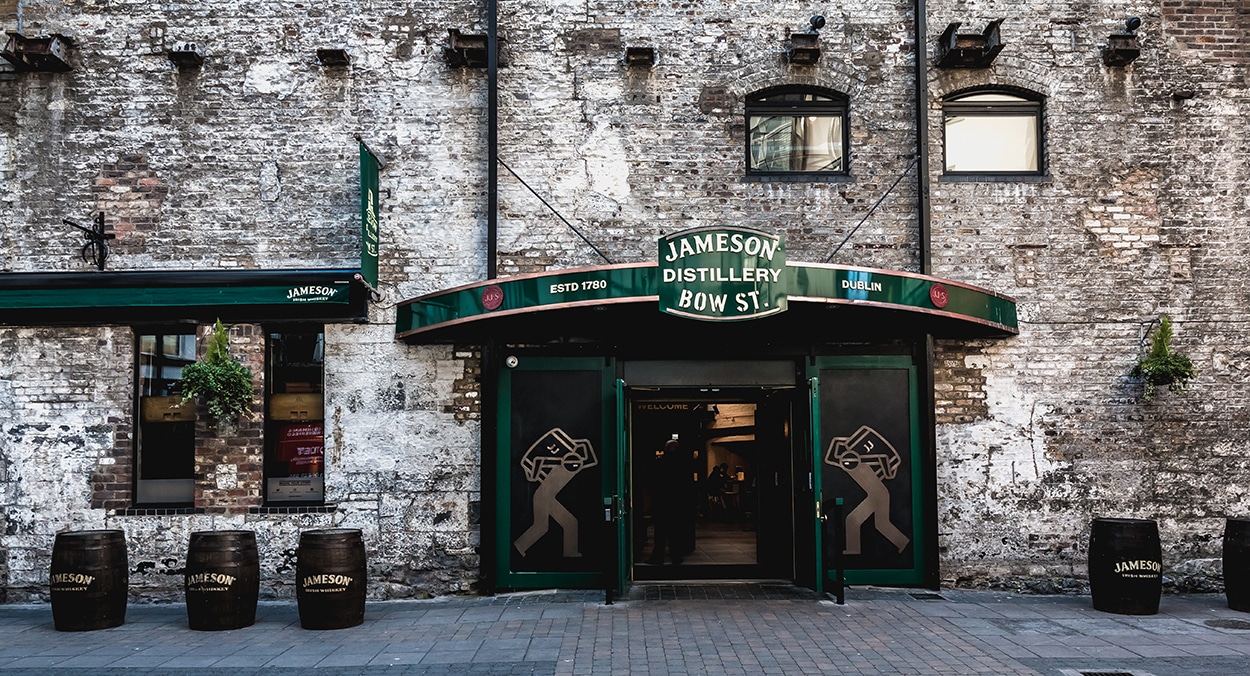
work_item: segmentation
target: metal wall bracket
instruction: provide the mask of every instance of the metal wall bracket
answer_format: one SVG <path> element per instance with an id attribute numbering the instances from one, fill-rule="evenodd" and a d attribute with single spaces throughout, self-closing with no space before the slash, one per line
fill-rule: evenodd
<path id="1" fill-rule="evenodd" d="M 819 45 L 819 35 L 813 32 L 802 32 L 800 33 L 792 33 L 789 37 L 789 45 L 787 51 L 787 58 L 790 63 L 800 65 L 813 65 L 819 60 L 821 53 Z"/>
<path id="2" fill-rule="evenodd" d="M 1107 45 L 1102 47 L 1102 58 L 1104 65 L 1116 67 L 1126 66 L 1140 56 L 1140 49 L 1137 36 L 1132 34 L 1117 34 L 1109 36 Z"/>
<path id="3" fill-rule="evenodd" d="M 321 66 L 328 68 L 336 68 L 347 67 L 350 63 L 350 57 L 345 48 L 318 48 L 315 53 Z"/>
<path id="4" fill-rule="evenodd" d="M 62 220 L 64 224 L 69 225 L 82 231 L 85 235 L 85 242 L 81 248 L 80 254 L 84 262 L 95 264 L 98 270 L 103 271 L 109 254 L 109 249 L 107 241 L 115 239 L 115 233 L 105 233 L 105 215 L 102 210 L 95 216 L 91 227 L 81 225 L 67 218 Z"/>
<path id="5" fill-rule="evenodd" d="M 202 52 L 196 43 L 182 43 L 175 46 L 168 51 L 168 58 L 179 68 L 197 68 L 202 65 L 204 58 Z"/>
<path id="6" fill-rule="evenodd" d="M 457 29 L 449 29 L 448 43 L 444 48 L 445 56 L 450 64 L 456 67 L 485 68 L 487 64 L 487 51 L 488 37 L 484 34 L 463 34 Z M 497 60 L 500 67 L 506 65 L 500 52 Z M 502 39 L 496 47 L 501 52 Z"/>
<path id="7" fill-rule="evenodd" d="M 999 19 L 989 23 L 980 34 L 957 33 L 958 28 L 963 24 L 956 22 L 950 23 L 938 39 L 938 53 L 937 66 L 945 68 L 984 68 L 990 66 L 995 58 L 1004 46 L 1001 38 L 1000 25 L 1006 19 Z"/>
<path id="8" fill-rule="evenodd" d="M 656 51 L 654 47 L 627 47 L 625 51 L 624 64 L 629 67 L 634 67 L 649 68 L 655 65 L 656 61 Z"/>
<path id="9" fill-rule="evenodd" d="M 46 37 L 28 38 L 16 32 L 9 31 L 7 43 L 0 55 L 8 61 L 19 71 L 42 72 L 66 72 L 72 69 L 68 62 L 72 44 L 68 37 L 57 34 Z"/>

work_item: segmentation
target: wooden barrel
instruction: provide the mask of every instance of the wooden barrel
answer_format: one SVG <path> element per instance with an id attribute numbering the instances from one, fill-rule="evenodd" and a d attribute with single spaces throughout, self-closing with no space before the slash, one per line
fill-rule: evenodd
<path id="1" fill-rule="evenodd" d="M 203 531 L 191 533 L 185 570 L 185 593 L 189 628 L 195 630 L 227 630 L 251 626 L 255 621 L 259 590 L 259 561 L 255 533 L 251 531 Z"/>
<path id="2" fill-rule="evenodd" d="M 54 543 L 49 581 L 51 604 L 55 628 L 61 631 L 86 631 L 115 627 L 124 623 L 127 603 L 128 583 L 128 565 L 125 536 L 122 530 L 89 530 L 57 533 Z"/>
<path id="3" fill-rule="evenodd" d="M 360 529 L 321 529 L 301 532 L 297 554 L 296 574 L 297 578 L 296 592 L 301 626 L 306 629 L 337 629 L 360 625 L 363 621 L 365 604 L 366 580 L 365 552 Z"/>
<path id="4" fill-rule="evenodd" d="M 1093 607 L 1100 611 L 1132 615 L 1149 615 L 1158 613 L 1162 583 L 1161 546 L 1157 524 L 1154 520 L 1109 518 L 1093 519 L 1089 550 L 1089 577 Z"/>
<path id="5" fill-rule="evenodd" d="M 1223 537 L 1223 574 L 1226 597 L 1230 609 L 1246 612 L 1250 612 L 1250 519 L 1242 518 L 1228 518 L 1226 522 L 1226 526 Z"/>

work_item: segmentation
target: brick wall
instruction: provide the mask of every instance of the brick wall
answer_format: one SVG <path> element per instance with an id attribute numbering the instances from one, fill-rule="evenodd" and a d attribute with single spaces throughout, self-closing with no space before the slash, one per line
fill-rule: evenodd
<path id="1" fill-rule="evenodd" d="M 1174 42 L 1177 48 L 1197 54 L 1201 58 L 1231 63 L 1244 63 L 1248 60 L 1247 49 L 1250 44 L 1250 8 L 1243 2 L 1233 2 L 1225 0 L 1164 0 L 1161 4 L 1164 27 L 1170 40 Z"/>
<path id="2" fill-rule="evenodd" d="M 265 333 L 259 325 L 242 324 L 229 327 L 231 357 L 249 367 L 253 375 L 254 395 L 252 410 L 235 420 L 215 421 L 203 404 L 198 407 L 195 429 L 195 506 L 211 514 L 244 514 L 252 507 L 259 507 L 263 502 L 264 460 L 265 372 Z M 203 358 L 213 334 L 213 326 L 201 327 L 197 342 L 199 358 Z"/>
<path id="3" fill-rule="evenodd" d="M 282 596 L 299 528 L 341 524 L 367 530 L 374 596 L 408 596 L 470 588 L 477 575 L 480 423 L 474 387 L 480 357 L 471 346 L 406 347 L 393 341 L 394 302 L 482 278 L 485 272 L 485 72 L 448 67 L 441 53 L 448 28 L 481 32 L 480 8 L 425 2 L 402 8 L 374 1 L 341 6 L 208 4 L 167 6 L 123 0 L 106 3 L 23 2 L 23 32 L 73 36 L 75 70 L 67 75 L 0 73 L 0 270 L 84 271 L 79 236 L 60 222 L 102 210 L 119 234 L 111 269 L 353 267 L 358 253 L 356 133 L 383 156 L 381 296 L 365 324 L 327 327 L 327 494 L 335 513 L 121 517 L 130 455 L 131 331 L 117 328 L 0 329 L 0 406 L 17 412 L 0 443 L 10 601 L 36 584 L 54 529 L 106 522 L 127 528 L 155 588 L 174 593 L 173 566 L 189 528 L 248 526 L 261 532 L 268 590 Z M 1000 17 L 1006 47 L 991 68 L 928 72 L 934 274 L 1012 294 L 1019 301 L 1021 335 L 1004 341 L 940 341 L 937 358 L 939 527 L 943 578 L 952 583 L 1058 586 L 1081 576 L 1089 518 L 1101 515 L 1157 517 L 1163 526 L 1166 563 L 1185 584 L 1202 585 L 1224 515 L 1246 514 L 1246 386 L 1247 168 L 1243 138 L 1250 99 L 1244 75 L 1245 16 L 1237 3 L 1165 2 L 1156 9 L 1110 0 L 1034 4 L 1005 0 L 980 4 L 930 1 L 928 55 L 948 21 L 978 28 Z M 834 262 L 915 271 L 921 267 L 912 179 L 885 193 L 914 157 L 911 18 L 905 5 L 872 1 L 827 8 L 818 65 L 790 66 L 783 57 L 787 35 L 806 28 L 810 7 L 758 2 L 730 15 L 709 2 L 666 8 L 611 2 L 593 7 L 508 5 L 501 9 L 507 67 L 500 73 L 500 155 L 517 174 L 501 171 L 499 264 L 505 275 L 604 262 L 552 209 L 582 231 L 614 263 L 652 260 L 658 236 L 694 226 L 732 224 L 783 233 L 791 260 L 822 261 L 868 215 Z M 851 180 L 839 182 L 744 182 L 744 99 L 759 88 L 795 83 L 826 87 L 850 96 Z M 1020 87 L 1044 96 L 1047 178 L 1030 182 L 942 182 L 942 97 L 981 84 Z M 1129 371 L 1160 313 L 1176 320 L 1177 346 L 1196 360 L 1200 374 L 1190 393 L 1144 403 Z M 203 462 L 202 490 L 215 492 L 223 475 L 246 486 L 229 512 L 253 503 L 252 439 L 234 462 Z M 1131 13 L 1142 16 L 1141 57 L 1128 67 L 1104 67 L 1099 49 Z M 163 51 L 178 42 L 196 42 L 207 56 L 199 70 L 176 70 Z M 354 58 L 349 69 L 323 69 L 312 55 L 326 45 L 345 46 Z M 646 71 L 622 66 L 624 46 L 655 46 L 658 65 Z M 15 4 L 0 2 L 0 21 L 16 29 Z"/>
<path id="4" fill-rule="evenodd" d="M 101 528 L 104 513 L 91 504 L 92 488 L 100 476 L 111 474 L 116 464 L 115 438 L 129 433 L 116 421 L 129 418 L 130 368 L 114 369 L 115 364 L 130 364 L 132 357 L 129 331 L 107 328 L 85 329 L 32 329 L 0 328 L 0 408 L 6 412 L 0 427 L 0 510 L 4 512 L 5 530 L 0 535 L 0 548 L 6 551 L 8 600 L 23 601 L 44 589 L 53 539 L 58 530 Z M 30 378 L 31 373 L 45 374 L 43 378 Z"/>

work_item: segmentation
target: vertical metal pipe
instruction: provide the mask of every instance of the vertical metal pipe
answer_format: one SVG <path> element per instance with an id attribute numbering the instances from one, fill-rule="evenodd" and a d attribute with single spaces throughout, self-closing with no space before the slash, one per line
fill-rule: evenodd
<path id="1" fill-rule="evenodd" d="M 923 483 L 920 498 L 923 502 L 922 536 L 926 544 L 926 557 L 922 563 L 924 586 L 936 590 L 940 588 L 940 557 L 938 551 L 939 531 L 937 509 L 937 470 L 935 372 L 935 339 L 927 332 L 918 336 L 916 358 L 920 363 L 917 370 L 919 375 L 921 431 L 923 455 L 922 464 L 924 474 L 933 478 Z M 922 274 L 932 274 L 932 251 L 928 119 L 927 52 L 927 9 L 925 0 L 915 0 L 915 114 L 917 153 L 917 201 L 920 265 Z"/>
<path id="2" fill-rule="evenodd" d="M 488 176 L 487 197 L 487 256 L 486 277 L 492 279 L 498 276 L 497 255 L 498 205 L 498 48 L 497 21 L 497 0 L 487 0 L 486 10 L 487 30 L 487 74 L 488 78 L 487 107 L 488 112 L 487 131 Z"/>
<path id="3" fill-rule="evenodd" d="M 928 136 L 927 37 L 926 0 L 915 0 L 915 92 L 917 163 L 917 205 L 918 215 L 920 268 L 922 274 L 932 274 L 932 262 L 931 219 Z"/>

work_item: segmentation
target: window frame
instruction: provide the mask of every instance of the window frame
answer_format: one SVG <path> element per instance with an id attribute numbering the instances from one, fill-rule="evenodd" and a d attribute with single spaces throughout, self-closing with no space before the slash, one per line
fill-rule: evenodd
<path id="1" fill-rule="evenodd" d="M 145 397 L 180 396 L 181 389 L 174 384 L 182 379 L 164 378 L 159 369 L 174 366 L 179 361 L 184 366 L 198 359 L 198 330 L 192 326 L 150 326 L 134 328 L 133 390 L 134 402 L 134 438 L 132 484 L 133 490 L 131 504 L 139 508 L 162 507 L 193 507 L 195 498 L 194 468 L 196 436 L 195 432 L 196 406 L 189 403 L 181 409 L 179 420 L 167 422 L 145 420 Z M 156 478 L 144 478 L 145 470 L 144 462 L 145 444 L 151 443 L 148 438 L 154 431 L 147 428 L 154 424 L 178 425 L 181 429 L 171 433 L 186 437 L 187 448 L 177 451 L 189 454 L 187 476 Z M 162 351 L 156 352 L 149 365 L 156 369 L 152 377 L 145 377 L 143 341 L 146 336 L 153 336 L 157 345 L 162 345 L 165 337 L 175 336 L 188 338 L 191 350 L 189 358 L 169 357 Z M 162 383 L 160 395 L 144 394 L 145 384 L 152 382 Z M 149 448 L 150 453 L 168 453 Z"/>
<path id="2" fill-rule="evenodd" d="M 325 378 L 325 323 L 282 323 L 263 325 L 265 360 L 264 418 L 264 442 L 262 450 L 262 463 L 263 502 L 266 507 L 312 507 L 325 505 L 325 483 L 326 469 L 324 462 L 325 411 L 324 406 Z M 277 392 L 279 386 L 284 388 L 293 381 L 280 377 L 280 369 L 308 369 L 307 365 L 297 366 L 286 360 L 280 360 L 275 352 L 275 335 L 290 335 L 294 334 L 309 335 L 315 334 L 320 336 L 320 373 L 316 389 L 307 393 L 322 397 L 322 407 L 319 418 L 297 419 L 274 415 L 274 394 L 294 394 L 291 392 Z M 302 427 L 310 425 L 321 425 L 321 445 L 320 496 L 281 498 L 274 495 L 272 481 L 293 478 L 289 473 L 283 476 L 274 471 L 287 462 L 278 460 L 284 429 Z"/>
<path id="3" fill-rule="evenodd" d="M 1006 86 L 988 86 L 962 90 L 944 97 L 942 101 L 943 129 L 942 149 L 943 153 L 943 177 L 956 180 L 1033 180 L 1047 176 L 1047 164 L 1045 114 L 1045 97 L 1035 92 L 1019 88 Z M 1034 142 L 1036 150 L 1036 169 L 1029 170 L 949 170 L 949 119 L 953 114 L 967 118 L 1018 117 L 1032 117 L 1035 122 Z M 968 97 L 995 94 L 1012 97 L 1019 100 L 1005 101 L 966 101 Z"/>
<path id="4" fill-rule="evenodd" d="M 848 96 L 831 89 L 800 85 L 783 85 L 755 91 L 747 96 L 744 105 L 744 165 L 747 178 L 759 180 L 775 179 L 800 181 L 823 180 L 847 180 L 850 175 L 850 102 Z M 840 155 L 840 168 L 836 170 L 771 170 L 759 169 L 753 166 L 752 117 L 768 116 L 813 117 L 836 117 L 841 124 Z M 775 97 L 783 97 L 791 95 L 806 95 L 823 97 L 829 100 L 766 100 Z"/>

